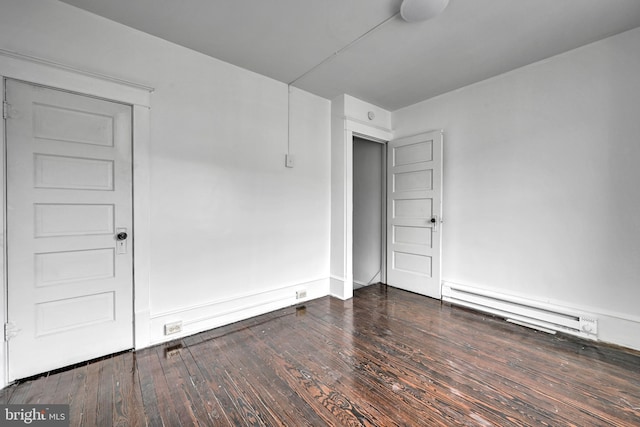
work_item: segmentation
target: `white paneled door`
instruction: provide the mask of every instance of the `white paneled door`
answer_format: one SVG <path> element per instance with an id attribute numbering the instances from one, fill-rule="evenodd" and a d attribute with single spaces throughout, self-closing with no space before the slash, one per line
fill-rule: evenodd
<path id="1" fill-rule="evenodd" d="M 132 115 L 130 106 L 14 81 L 6 80 L 6 99 L 9 105 L 6 123 L 7 143 L 7 198 L 8 346 L 9 380 L 18 379 L 133 347 L 132 208 Z"/>
<path id="2" fill-rule="evenodd" d="M 442 131 L 436 131 L 391 141 L 388 145 L 388 166 L 387 177 L 388 181 L 387 200 L 387 284 L 416 293 L 436 298 L 441 296 L 440 284 L 441 278 L 440 266 L 441 262 L 441 222 L 442 184 Z"/>

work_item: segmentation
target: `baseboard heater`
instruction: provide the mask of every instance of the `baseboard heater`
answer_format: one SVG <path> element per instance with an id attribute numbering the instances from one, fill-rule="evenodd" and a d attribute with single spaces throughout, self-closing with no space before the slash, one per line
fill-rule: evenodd
<path id="1" fill-rule="evenodd" d="M 473 287 L 446 282 L 442 283 L 442 300 L 452 304 L 462 306 L 502 317 L 510 322 L 550 333 L 561 332 L 597 341 L 598 334 L 596 317 L 587 313 L 580 312 L 565 308 Z"/>

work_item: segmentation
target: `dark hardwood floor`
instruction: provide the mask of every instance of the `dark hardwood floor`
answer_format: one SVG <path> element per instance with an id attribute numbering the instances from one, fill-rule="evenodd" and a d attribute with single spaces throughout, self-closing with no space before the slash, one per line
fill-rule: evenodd
<path id="1" fill-rule="evenodd" d="M 291 426 L 356 425 L 373 426 L 453 426 L 640 426 L 640 353 L 527 329 L 496 319 L 379 284 L 356 291 L 354 299 L 346 302 L 327 297 L 305 303 L 304 309 L 288 308 L 149 349 L 117 355 L 10 386 L 0 393 L 1 403 L 70 403 L 71 425 L 170 426 L 213 425 L 217 426 L 272 425 Z"/>

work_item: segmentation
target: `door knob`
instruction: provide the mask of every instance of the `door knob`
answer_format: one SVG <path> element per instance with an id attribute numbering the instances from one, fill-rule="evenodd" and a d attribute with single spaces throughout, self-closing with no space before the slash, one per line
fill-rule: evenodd
<path id="1" fill-rule="evenodd" d="M 429 221 L 432 225 L 432 230 L 433 232 L 437 232 L 438 223 L 438 219 L 437 215 L 433 215 Z"/>
<path id="2" fill-rule="evenodd" d="M 122 241 L 127 239 L 128 235 L 126 232 L 119 232 L 116 237 L 117 237 L 117 240 Z"/>

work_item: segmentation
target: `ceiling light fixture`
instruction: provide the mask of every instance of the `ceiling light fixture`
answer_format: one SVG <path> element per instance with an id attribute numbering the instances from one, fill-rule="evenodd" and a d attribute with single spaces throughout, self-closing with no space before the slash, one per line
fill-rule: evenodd
<path id="1" fill-rule="evenodd" d="M 408 22 L 416 22 L 428 20 L 438 15 L 447 7 L 449 0 L 403 0 L 400 10 L 400 14 L 403 19 Z"/>

